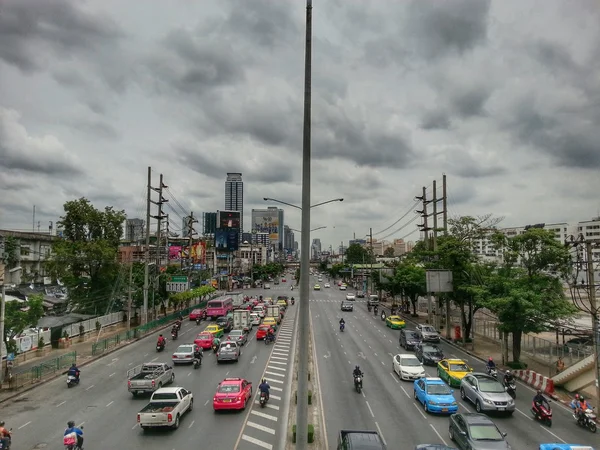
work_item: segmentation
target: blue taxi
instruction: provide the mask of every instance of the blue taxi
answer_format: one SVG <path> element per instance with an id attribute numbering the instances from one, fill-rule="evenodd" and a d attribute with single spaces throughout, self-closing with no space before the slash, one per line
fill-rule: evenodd
<path id="1" fill-rule="evenodd" d="M 414 381 L 414 397 L 418 402 L 422 404 L 425 412 L 448 414 L 452 414 L 458 412 L 458 404 L 453 395 L 454 391 L 447 386 L 441 378 L 437 377 L 425 377 Z"/>
<path id="2" fill-rule="evenodd" d="M 594 448 L 590 446 L 574 444 L 549 443 L 547 444 L 540 444 L 539 450 L 594 450 Z"/>

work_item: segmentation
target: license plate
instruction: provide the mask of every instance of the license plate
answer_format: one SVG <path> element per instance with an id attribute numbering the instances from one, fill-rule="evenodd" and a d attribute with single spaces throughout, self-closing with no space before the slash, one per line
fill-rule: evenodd
<path id="1" fill-rule="evenodd" d="M 138 393 L 136 394 L 142 394 L 145 392 L 141 390 L 140 390 L 136 392 Z"/>
<path id="2" fill-rule="evenodd" d="M 500 411 L 504 411 L 507 409 L 504 407 L 499 407 L 498 410 Z"/>
<path id="3" fill-rule="evenodd" d="M 223 402 L 227 403 L 231 402 L 231 399 L 224 399 Z"/>
<path id="4" fill-rule="evenodd" d="M 448 408 L 444 408 L 443 407 L 442 412 L 448 412 Z"/>

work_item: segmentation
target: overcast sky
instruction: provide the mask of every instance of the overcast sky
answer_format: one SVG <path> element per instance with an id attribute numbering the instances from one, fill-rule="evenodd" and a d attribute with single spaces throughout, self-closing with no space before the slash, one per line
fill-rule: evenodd
<path id="1" fill-rule="evenodd" d="M 447 174 L 449 215 L 493 214 L 505 217 L 503 226 L 586 220 L 600 213 L 600 6 L 596 0 L 483 1 L 313 0 L 313 75 L 312 204 L 342 196 L 345 201 L 312 210 L 312 227 L 329 227 L 314 233 L 326 246 L 365 236 L 371 226 L 376 238 L 417 240 L 414 197 Z M 180 228 L 184 209 L 200 213 L 224 208 L 225 172 L 242 172 L 245 185 L 245 223 L 250 225 L 250 209 L 267 206 L 262 197 L 274 197 L 297 205 L 301 203 L 302 101 L 304 81 L 305 7 L 303 0 L 236 0 L 104 1 L 4 0 L 0 2 L 0 228 L 31 230 L 33 205 L 42 231 L 61 215 L 63 202 L 85 195 L 99 208 L 109 205 L 125 210 L 129 217 L 144 217 L 147 167 L 152 166 L 155 185 L 161 172 L 176 201 L 170 197 L 172 229 Z M 286 207 L 286 225 L 300 229 L 300 212 Z M 405 219 L 379 234 L 409 211 Z"/>

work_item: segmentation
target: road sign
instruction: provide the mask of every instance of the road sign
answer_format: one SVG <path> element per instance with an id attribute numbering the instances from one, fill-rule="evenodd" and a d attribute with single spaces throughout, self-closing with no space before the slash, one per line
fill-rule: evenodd
<path id="1" fill-rule="evenodd" d="M 186 276 L 170 276 L 169 282 L 176 283 L 187 283 L 188 281 L 188 277 Z"/>
<path id="2" fill-rule="evenodd" d="M 189 287 L 188 276 L 171 276 L 166 284 L 166 288 L 167 292 L 172 292 L 176 293 L 188 291 Z"/>

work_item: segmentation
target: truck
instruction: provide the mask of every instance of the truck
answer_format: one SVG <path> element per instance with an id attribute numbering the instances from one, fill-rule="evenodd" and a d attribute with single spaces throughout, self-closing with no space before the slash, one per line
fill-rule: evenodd
<path id="1" fill-rule="evenodd" d="M 387 448 L 380 434 L 376 431 L 343 430 L 339 431 L 337 450 L 386 450 Z"/>
<path id="2" fill-rule="evenodd" d="M 238 330 L 242 330 L 249 331 L 252 326 L 250 319 L 250 311 L 246 310 L 233 310 L 233 329 Z"/>
<path id="3" fill-rule="evenodd" d="M 172 387 L 168 388 L 162 388 L 155 391 L 152 396 L 149 403 L 137 414 L 137 422 L 143 430 L 156 427 L 169 427 L 175 429 L 179 427 L 181 417 L 187 412 L 193 410 L 193 394 L 189 391 L 181 387 Z"/>
<path id="4" fill-rule="evenodd" d="M 226 294 L 231 297 L 233 300 L 233 310 L 243 307 L 244 303 L 244 294 L 241 292 L 231 292 Z"/>
<path id="5" fill-rule="evenodd" d="M 168 384 L 172 384 L 175 380 L 175 375 L 172 367 L 165 363 L 153 362 L 144 363 L 127 371 L 128 386 L 128 390 L 135 397 L 140 394 L 154 392 Z"/>
<path id="6" fill-rule="evenodd" d="M 279 306 L 277 305 L 270 305 L 266 307 L 268 308 L 267 309 L 265 317 L 274 317 L 277 321 L 277 323 L 280 323 L 281 319 L 281 315 Z"/>

